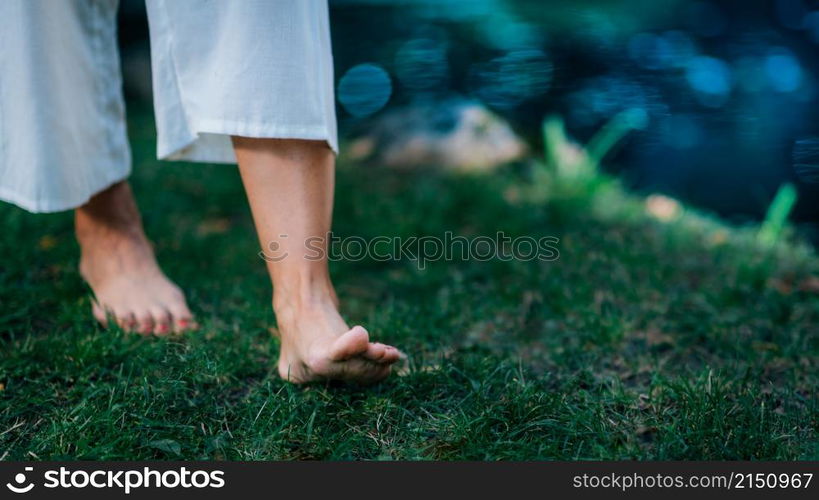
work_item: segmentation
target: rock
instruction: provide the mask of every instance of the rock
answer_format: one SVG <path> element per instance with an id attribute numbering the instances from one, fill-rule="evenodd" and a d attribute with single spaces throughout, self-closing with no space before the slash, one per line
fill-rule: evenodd
<path id="1" fill-rule="evenodd" d="M 528 147 L 514 132 L 507 122 L 477 102 L 458 98 L 451 98 L 442 101 L 413 105 L 388 111 L 374 121 L 369 133 L 352 140 L 347 152 L 348 157 L 358 160 L 367 160 L 380 165 L 401 168 L 421 166 L 441 167 L 466 171 L 487 171 L 501 165 L 521 158 L 527 153 Z"/>

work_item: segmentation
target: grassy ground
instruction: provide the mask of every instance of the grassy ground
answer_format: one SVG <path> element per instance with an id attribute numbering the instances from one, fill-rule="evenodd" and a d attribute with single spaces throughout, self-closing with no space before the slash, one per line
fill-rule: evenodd
<path id="1" fill-rule="evenodd" d="M 8 205 L 0 210 L 0 459 L 617 459 L 819 459 L 818 415 L 819 294 L 815 293 L 819 260 L 809 249 L 786 242 L 771 250 L 757 244 L 754 228 L 731 228 L 684 210 L 680 217 L 659 205 L 659 219 L 646 211 L 643 199 L 624 194 L 615 182 L 596 176 L 573 180 L 541 165 L 513 165 L 492 176 L 446 174 L 433 170 L 399 174 L 347 163 L 340 165 L 335 229 L 341 236 L 480 234 L 559 236 L 560 259 L 554 262 L 436 262 L 422 271 L 412 262 L 336 262 L 332 268 L 349 319 L 367 325 L 379 338 L 403 347 L 414 360 L 409 374 L 371 389 L 288 386 L 275 376 L 276 341 L 271 337 L 270 293 L 235 167 L 158 163 L 154 158 L 154 134 L 149 115 L 132 117 L 135 170 L 133 181 L 148 229 L 167 272 L 184 287 L 204 328 L 180 340 L 156 340 L 101 329 L 90 319 L 88 291 L 74 270 L 78 254 L 69 214 L 31 215 Z"/>

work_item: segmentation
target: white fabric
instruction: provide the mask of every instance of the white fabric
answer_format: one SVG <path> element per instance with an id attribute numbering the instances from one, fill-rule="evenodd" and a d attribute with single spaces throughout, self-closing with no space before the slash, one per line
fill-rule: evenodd
<path id="1" fill-rule="evenodd" d="M 324 140 L 337 152 L 332 62 L 326 0 L 146 0 L 150 25 L 155 111 L 158 135 L 157 156 L 161 159 L 224 163 L 236 163 L 229 136 Z M 78 207 L 96 193 L 129 176 L 131 166 L 125 126 L 115 22 L 118 0 L 0 0 L 0 198 L 33 212 L 52 212 Z"/>

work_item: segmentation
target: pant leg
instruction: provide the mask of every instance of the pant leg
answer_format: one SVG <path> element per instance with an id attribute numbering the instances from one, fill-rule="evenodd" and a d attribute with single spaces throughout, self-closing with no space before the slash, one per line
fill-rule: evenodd
<path id="1" fill-rule="evenodd" d="M 116 12 L 119 0 L 1 0 L 0 5 L 0 161 L 0 198 L 33 212 L 52 212 L 79 207 L 96 193 L 128 176 L 131 166 L 124 119 L 124 107 L 116 37 Z"/>
<path id="2" fill-rule="evenodd" d="M 326 141 L 333 150 L 337 150 L 333 73 L 327 0 L 147 0 L 151 40 L 155 110 L 158 133 L 158 157 L 164 159 L 228 163 L 236 163 L 229 136 L 314 139 Z"/>

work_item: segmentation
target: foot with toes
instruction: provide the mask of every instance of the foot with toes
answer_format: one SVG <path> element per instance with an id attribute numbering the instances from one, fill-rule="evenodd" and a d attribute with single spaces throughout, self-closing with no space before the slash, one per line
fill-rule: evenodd
<path id="1" fill-rule="evenodd" d="M 349 327 L 341 317 L 333 301 L 329 298 L 306 306 L 275 307 L 281 340 L 281 350 L 278 368 L 281 378 L 294 383 L 304 383 L 318 381 L 337 380 L 367 384 L 378 382 L 390 375 L 393 365 L 402 358 L 401 352 L 395 347 L 371 341 L 368 331 L 360 326 Z"/>
<path id="2" fill-rule="evenodd" d="M 149 334 L 164 335 L 193 328 L 195 324 L 183 294 L 179 288 L 167 278 L 158 265 L 152 248 L 144 233 L 139 215 L 129 187 L 126 183 L 119 183 L 97 195 L 75 213 L 76 235 L 81 248 L 80 273 L 94 292 L 93 315 L 101 324 L 107 324 L 110 318 L 125 330 Z"/>

